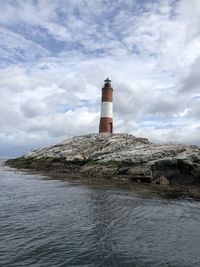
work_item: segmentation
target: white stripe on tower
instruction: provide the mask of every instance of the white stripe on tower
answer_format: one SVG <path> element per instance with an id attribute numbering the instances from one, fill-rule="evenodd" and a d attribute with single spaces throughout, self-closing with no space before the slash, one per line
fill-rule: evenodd
<path id="1" fill-rule="evenodd" d="M 113 116 L 113 104 L 112 102 L 104 101 L 101 103 L 101 118 L 104 117 L 112 118 Z"/>

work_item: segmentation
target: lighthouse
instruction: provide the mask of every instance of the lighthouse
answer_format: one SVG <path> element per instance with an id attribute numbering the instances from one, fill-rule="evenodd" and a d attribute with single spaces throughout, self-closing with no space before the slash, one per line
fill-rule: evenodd
<path id="1" fill-rule="evenodd" d="M 99 129 L 99 133 L 112 133 L 113 131 L 113 102 L 112 104 L 113 98 L 113 89 L 111 83 L 111 81 L 108 77 L 104 82 L 104 86 L 102 89 L 102 94 L 101 109 L 100 122 Z"/>

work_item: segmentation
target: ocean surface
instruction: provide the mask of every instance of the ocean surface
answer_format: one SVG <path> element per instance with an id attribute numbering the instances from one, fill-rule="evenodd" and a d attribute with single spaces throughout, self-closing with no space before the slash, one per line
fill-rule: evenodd
<path id="1" fill-rule="evenodd" d="M 0 164 L 0 267 L 6 267 L 39 266 L 43 267 L 80 266 L 143 266 L 147 267 L 166 266 L 200 266 L 200 202 L 189 199 L 164 199 L 152 194 L 145 185 L 128 190 L 103 186 L 86 185 L 70 181 L 64 181 L 52 180 L 45 176 L 21 171 L 4 166 L 1 159 Z"/>

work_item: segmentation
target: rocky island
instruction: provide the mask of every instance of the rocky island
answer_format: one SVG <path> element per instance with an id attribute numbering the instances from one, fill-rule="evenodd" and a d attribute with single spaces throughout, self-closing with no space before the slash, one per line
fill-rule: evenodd
<path id="1" fill-rule="evenodd" d="M 196 185 L 200 184 L 200 148 L 196 146 L 176 144 L 155 144 L 144 138 L 140 138 L 127 134 L 116 134 L 103 133 L 99 134 L 92 134 L 70 138 L 58 144 L 48 147 L 34 150 L 21 157 L 14 159 L 7 160 L 8 165 L 13 167 L 33 170 L 57 174 L 62 174 L 67 177 L 72 177 L 102 179 L 108 179 L 121 182 L 130 181 L 142 182 L 146 183 L 157 184 L 164 186 L 173 185 Z"/>

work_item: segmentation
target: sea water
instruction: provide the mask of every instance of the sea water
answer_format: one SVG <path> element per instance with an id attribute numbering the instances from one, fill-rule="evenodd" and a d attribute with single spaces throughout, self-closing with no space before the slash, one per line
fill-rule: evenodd
<path id="1" fill-rule="evenodd" d="M 48 266 L 58 267 L 65 266 L 150 266 L 154 267 L 159 266 L 200 266 L 200 202 L 189 199 L 166 199 L 156 196 L 141 186 L 131 190 L 126 190 L 109 186 L 103 186 L 85 185 L 69 181 L 52 180 L 45 176 L 18 170 L 4 166 L 2 159 L 0 165 L 0 267 L 6 267 L 39 266 L 43 267 Z"/>

